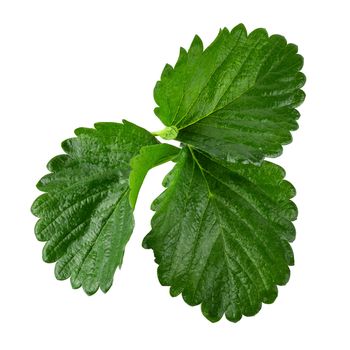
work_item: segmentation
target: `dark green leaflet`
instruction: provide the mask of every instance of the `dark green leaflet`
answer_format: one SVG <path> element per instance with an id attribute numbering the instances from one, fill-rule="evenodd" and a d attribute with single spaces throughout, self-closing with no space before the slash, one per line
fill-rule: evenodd
<path id="1" fill-rule="evenodd" d="M 295 237 L 295 230 L 291 221 L 296 219 L 297 213 L 295 205 L 290 200 L 296 193 L 291 184 L 283 180 L 284 170 L 271 162 L 263 162 L 261 166 L 235 164 L 221 165 L 200 153 L 185 147 L 180 154 L 177 164 L 163 182 L 167 189 L 153 203 L 154 216 L 152 220 L 152 230 L 144 239 L 144 247 L 153 249 L 159 266 L 158 273 L 161 284 L 171 286 L 170 293 L 174 296 L 182 293 L 184 300 L 191 305 L 202 304 L 202 312 L 210 321 L 217 321 L 225 314 L 230 321 L 238 321 L 242 315 L 250 316 L 258 313 L 262 302 L 272 303 L 277 295 L 277 285 L 284 285 L 289 279 L 289 265 L 293 265 L 293 253 L 289 244 Z"/>
<path id="2" fill-rule="evenodd" d="M 47 165 L 51 173 L 43 177 L 37 185 L 40 190 L 46 192 L 35 201 L 32 207 L 32 213 L 40 218 L 36 225 L 35 232 L 38 239 L 47 242 L 43 250 L 43 259 L 47 262 L 57 262 L 55 272 L 57 279 L 66 279 L 70 277 L 73 288 L 83 287 L 87 294 L 93 294 L 100 288 L 105 292 L 111 287 L 116 268 L 121 266 L 125 247 L 131 235 L 134 223 L 132 209 L 129 203 L 129 187 L 130 159 L 137 154 L 142 146 L 158 144 L 156 139 L 145 130 L 124 120 L 124 124 L 110 123 L 96 123 L 94 129 L 80 128 L 75 131 L 77 137 L 63 142 L 62 146 L 66 154 L 55 157 Z"/>
<path id="3" fill-rule="evenodd" d="M 179 59 L 174 68 L 167 65 L 153 93 L 158 106 L 154 111 L 166 126 L 175 126 L 179 131 L 176 139 L 208 153 L 215 157 L 231 162 L 239 161 L 243 162 L 260 163 L 266 156 L 273 157 L 281 154 L 283 145 L 292 142 L 290 131 L 297 129 L 297 120 L 300 114 L 294 109 L 304 101 L 304 94 L 301 88 L 305 82 L 305 77 L 300 71 L 303 65 L 303 57 L 297 54 L 297 46 L 287 43 L 283 36 L 275 35 L 269 37 L 265 29 L 257 29 L 248 36 L 244 25 L 239 25 L 230 32 L 226 28 L 222 30 L 212 44 L 203 51 L 203 45 L 199 37 L 195 37 L 188 52 L 181 48 Z"/>

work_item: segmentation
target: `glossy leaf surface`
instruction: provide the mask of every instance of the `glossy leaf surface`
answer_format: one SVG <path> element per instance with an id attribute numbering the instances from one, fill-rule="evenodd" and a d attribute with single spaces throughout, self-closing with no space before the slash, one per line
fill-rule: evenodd
<path id="1" fill-rule="evenodd" d="M 129 185 L 130 161 L 139 151 L 142 146 L 157 144 L 156 139 L 145 130 L 124 120 L 124 124 L 110 123 L 96 123 L 94 129 L 80 128 L 75 131 L 76 137 L 63 142 L 62 147 L 66 154 L 57 156 L 49 162 L 48 167 L 51 173 L 43 177 L 37 185 L 38 189 L 46 193 L 37 198 L 32 207 L 32 213 L 40 218 L 35 228 L 36 238 L 41 241 L 46 241 L 43 251 L 43 259 L 47 262 L 56 262 L 55 275 L 60 281 L 70 277 L 73 288 L 83 287 L 87 294 L 93 294 L 100 288 L 105 292 L 111 287 L 116 268 L 121 266 L 126 245 L 132 232 L 134 223 L 132 209 L 129 202 Z"/>
<path id="2" fill-rule="evenodd" d="M 281 154 L 282 146 L 291 142 L 291 131 L 297 129 L 299 113 L 295 108 L 303 102 L 304 94 L 301 88 L 305 82 L 305 77 L 300 71 L 303 65 L 303 58 L 297 52 L 297 46 L 287 43 L 284 37 L 277 35 L 268 36 L 265 29 L 257 29 L 248 35 L 244 26 L 240 25 L 231 30 L 223 29 L 211 45 L 204 50 L 201 39 L 196 35 L 188 52 L 182 48 L 175 67 L 166 66 L 154 90 L 154 97 L 158 106 L 155 110 L 156 114 L 166 126 L 175 126 L 179 131 L 176 139 L 223 160 L 230 162 L 259 163 L 265 156 L 274 157 Z"/>
<path id="3" fill-rule="evenodd" d="M 169 287 L 171 296 L 181 295 L 188 305 L 200 305 L 204 316 L 214 323 L 224 316 L 230 321 L 237 322 L 243 315 L 252 316 L 259 311 L 263 303 L 272 303 L 278 295 L 277 286 L 287 284 L 290 273 L 289 267 L 295 263 L 290 244 L 296 236 L 293 221 L 297 216 L 297 208 L 291 200 L 295 194 L 294 187 L 285 179 L 284 169 L 264 159 L 282 154 L 282 147 L 292 141 L 291 131 L 298 129 L 299 112 L 295 109 L 303 102 L 305 77 L 302 72 L 303 60 L 296 45 L 288 43 L 281 35 L 268 35 L 265 29 L 256 29 L 248 35 L 242 23 L 231 30 L 222 29 L 214 41 L 205 49 L 200 38 L 196 35 L 188 51 L 182 48 L 176 66 L 166 65 L 154 89 L 155 113 L 166 127 L 161 130 L 149 132 L 131 123 L 97 123 L 93 129 L 80 128 L 75 131 L 76 137 L 63 142 L 62 147 L 66 153 L 53 158 L 48 165 L 50 173 L 40 180 L 37 187 L 45 193 L 35 200 L 31 211 L 39 218 L 35 230 L 38 240 L 46 242 L 43 251 L 43 259 L 47 262 L 56 262 L 55 271 L 56 277 L 61 280 L 70 278 L 73 288 L 82 287 L 89 296 L 99 289 L 105 292 L 111 287 L 116 268 L 121 266 L 126 246 L 134 226 L 133 213 L 140 189 L 149 170 L 168 161 L 177 162 L 164 181 L 165 190 L 153 203 L 152 231 L 143 239 L 143 247 L 153 249 L 160 283 Z M 154 136 L 167 140 L 179 140 L 181 148 L 159 142 Z"/>
<path id="4" fill-rule="evenodd" d="M 145 238 L 143 244 L 145 248 L 152 248 L 158 264 L 158 276 L 162 285 L 171 286 L 170 293 L 174 296 L 182 294 L 184 300 L 191 305 L 201 304 L 203 314 L 211 321 L 216 322 L 225 314 L 230 321 L 238 321 L 243 315 L 250 316 L 256 314 L 261 307 L 261 303 L 272 303 L 277 295 L 277 285 L 283 285 L 288 282 L 290 272 L 288 266 L 293 264 L 293 253 L 289 243 L 295 238 L 295 230 L 291 220 L 296 220 L 297 212 L 295 205 L 289 200 L 296 194 L 293 186 L 283 179 L 285 175 L 283 169 L 272 163 L 264 161 L 260 166 L 245 164 L 220 164 L 186 146 L 182 151 L 174 168 L 163 183 L 167 188 L 153 203 L 154 216 L 152 220 L 152 230 Z"/>

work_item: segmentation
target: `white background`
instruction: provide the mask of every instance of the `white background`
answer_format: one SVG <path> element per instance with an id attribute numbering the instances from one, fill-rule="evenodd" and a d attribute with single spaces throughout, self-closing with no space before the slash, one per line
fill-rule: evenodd
<path id="1" fill-rule="evenodd" d="M 9 0 L 0 2 L 0 136 L 1 149 L 0 304 L 0 349 L 154 349 L 350 349 L 349 333 L 350 301 L 350 231 L 349 140 L 350 136 L 349 93 L 349 11 L 346 7 L 347 1 L 246 1 L 181 1 L 141 1 Z M 250 30 L 264 26 L 269 32 L 285 35 L 289 42 L 296 43 L 305 59 L 304 72 L 308 79 L 305 88 L 307 98 L 301 109 L 300 129 L 293 134 L 294 141 L 277 161 L 287 169 L 287 178 L 296 186 L 298 194 L 295 200 L 299 208 L 296 240 L 293 245 L 296 263 L 288 285 L 279 289 L 279 296 L 273 305 L 264 305 L 258 316 L 242 319 L 237 325 L 223 320 L 213 325 L 202 316 L 199 307 L 188 307 L 180 297 L 170 298 L 167 287 L 159 286 L 152 251 L 141 248 L 141 240 L 149 230 L 152 213 L 149 208 L 151 201 L 162 189 L 161 180 L 170 168 L 170 164 L 151 171 L 144 184 L 135 213 L 136 227 L 126 251 L 123 267 L 116 275 L 114 286 L 106 295 L 100 292 L 90 298 L 81 290 L 72 290 L 68 281 L 62 282 L 55 280 L 52 266 L 41 261 L 42 243 L 36 241 L 33 230 L 36 219 L 30 213 L 31 202 L 40 194 L 35 187 L 37 180 L 47 172 L 45 166 L 50 157 L 61 153 L 60 142 L 72 136 L 76 127 L 84 126 L 91 127 L 95 121 L 120 121 L 123 117 L 152 131 L 163 128 L 160 122 L 153 114 L 154 103 L 151 91 L 165 63 L 175 63 L 180 45 L 187 48 L 196 32 L 207 45 L 214 39 L 220 27 L 232 27 L 241 22 Z"/>

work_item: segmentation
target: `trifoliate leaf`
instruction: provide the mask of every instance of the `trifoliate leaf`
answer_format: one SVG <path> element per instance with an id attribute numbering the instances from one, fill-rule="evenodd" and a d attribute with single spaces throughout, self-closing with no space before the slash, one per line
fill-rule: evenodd
<path id="1" fill-rule="evenodd" d="M 141 187 L 145 177 L 150 169 L 157 166 L 174 159 L 179 153 L 180 149 L 171 145 L 167 144 L 155 144 L 157 145 L 146 146 L 142 147 L 139 154 L 131 159 L 131 166 L 132 170 L 130 174 L 129 180 L 130 190 L 129 197 L 132 208 L 136 207 L 135 206 L 139 191 Z"/>
<path id="2" fill-rule="evenodd" d="M 32 212 L 39 217 L 35 230 L 38 240 L 46 242 L 43 252 L 43 260 L 56 263 L 55 274 L 58 279 L 71 279 L 72 288 L 83 287 L 87 294 L 94 294 L 99 288 L 105 292 L 111 287 L 116 268 L 121 266 L 126 245 L 133 230 L 133 210 L 145 176 L 150 169 L 170 160 L 177 163 L 164 180 L 165 191 L 153 202 L 152 230 L 143 240 L 143 247 L 153 249 L 158 267 L 158 274 L 161 284 L 169 286 L 172 297 L 181 294 L 189 305 L 201 305 L 203 314 L 211 321 L 218 321 L 224 314 L 229 321 L 237 322 L 243 315 L 250 316 L 256 314 L 264 303 L 272 303 L 277 296 L 277 286 L 287 283 L 294 260 L 290 243 L 295 239 L 295 231 L 292 221 L 296 219 L 297 209 L 291 199 L 296 194 L 293 186 L 284 179 L 285 174 L 282 168 L 263 159 L 278 156 L 282 151 L 282 146 L 292 141 L 291 131 L 297 129 L 299 113 L 295 108 L 303 102 L 305 77 L 300 71 L 304 62 L 295 44 L 288 44 L 282 35 L 269 36 L 264 29 L 257 29 L 248 35 L 244 26 L 240 25 L 230 31 L 226 28 L 220 31 L 215 41 L 204 50 L 201 39 L 196 35 L 188 51 L 182 48 L 176 66 L 166 65 L 153 93 L 158 107 L 155 112 L 166 127 L 162 130 L 151 133 L 133 124 L 97 123 L 94 129 L 81 128 L 76 130 L 76 137 L 65 141 L 62 145 L 66 154 L 55 157 L 48 164 L 49 174 L 43 177 L 36 186 L 45 193 L 33 203 Z M 154 136 L 181 141 L 181 149 L 167 144 L 160 144 Z"/>
<path id="3" fill-rule="evenodd" d="M 153 203 L 154 216 L 152 220 L 152 230 L 145 238 L 143 244 L 145 248 L 152 248 L 158 264 L 158 276 L 162 285 L 171 286 L 170 292 L 173 297 L 182 293 L 184 301 L 190 305 L 201 305 L 203 314 L 211 321 L 218 321 L 224 314 L 228 320 L 236 322 L 244 315 L 249 316 L 256 314 L 261 309 L 261 303 L 272 303 L 277 295 L 277 285 L 286 285 L 290 273 L 288 265 L 293 265 L 293 253 L 289 243 L 295 238 L 295 230 L 292 221 L 297 217 L 297 209 L 290 199 L 296 194 L 293 186 L 283 179 L 285 174 L 282 168 L 272 163 L 264 161 L 260 166 L 249 164 L 219 164 L 203 154 L 188 147 L 184 147 L 181 152 L 174 168 L 165 179 L 164 184 L 167 188 Z"/>
<path id="4" fill-rule="evenodd" d="M 121 266 L 125 247 L 133 230 L 133 215 L 129 200 L 129 185 L 130 161 L 144 145 L 155 145 L 158 141 L 147 131 L 124 120 L 124 124 L 110 123 L 96 123 L 94 129 L 80 128 L 75 131 L 76 137 L 63 142 L 62 147 L 66 154 L 55 157 L 48 164 L 48 168 L 51 172 L 40 180 L 37 186 L 39 190 L 47 192 L 36 199 L 32 207 L 32 212 L 39 217 L 35 230 L 38 240 L 46 242 L 43 252 L 43 259 L 47 262 L 57 262 L 54 274 L 61 281 L 70 277 L 73 288 L 83 287 L 87 294 L 94 294 L 99 288 L 105 292 L 111 287 L 116 268 Z"/>
<path id="5" fill-rule="evenodd" d="M 231 30 L 223 29 L 211 45 L 204 50 L 201 39 L 196 35 L 187 53 L 182 47 L 175 67 L 166 66 L 154 90 L 154 95 L 157 106 L 155 113 L 166 126 L 179 131 L 175 139 L 206 152 L 213 156 L 229 162 L 260 163 L 265 156 L 274 157 L 281 154 L 283 145 L 290 143 L 292 139 L 290 131 L 297 129 L 298 110 L 294 109 L 304 101 L 304 93 L 300 88 L 305 84 L 305 77 L 300 71 L 303 65 L 303 58 L 297 52 L 297 46 L 287 43 L 284 37 L 277 35 L 269 36 L 264 29 L 257 29 L 248 35 L 244 26 L 240 25 Z"/>

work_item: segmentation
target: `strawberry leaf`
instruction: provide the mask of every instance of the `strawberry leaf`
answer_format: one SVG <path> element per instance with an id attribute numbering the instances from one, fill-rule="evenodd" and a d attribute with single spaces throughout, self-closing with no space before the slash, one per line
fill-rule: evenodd
<path id="1" fill-rule="evenodd" d="M 247 35 L 244 25 L 239 25 L 231 31 L 224 29 L 220 31 L 215 41 L 204 50 L 201 39 L 196 35 L 188 52 L 182 48 L 177 62 L 174 68 L 167 64 L 160 79 L 155 86 L 154 95 L 157 106 L 155 113 L 166 126 L 178 131 L 176 139 L 223 160 L 230 162 L 259 163 L 265 156 L 276 157 L 282 153 L 282 146 L 291 142 L 291 131 L 297 129 L 299 113 L 295 108 L 304 101 L 304 93 L 301 89 L 305 82 L 305 77 L 300 71 L 303 65 L 303 58 L 297 52 L 297 47 L 293 44 L 288 44 L 283 36 L 275 35 L 269 37 L 265 29 L 258 29 Z"/>
<path id="2" fill-rule="evenodd" d="M 47 164 L 51 173 L 43 177 L 37 185 L 38 189 L 46 193 L 37 198 L 32 207 L 33 214 L 39 217 L 35 230 L 37 240 L 46 241 L 43 251 L 43 259 L 47 262 L 56 262 L 55 273 L 57 279 L 62 280 L 70 277 L 73 289 L 82 287 L 89 296 L 99 289 L 106 293 L 111 286 L 116 268 L 121 266 L 125 248 L 134 227 L 132 208 L 129 202 L 129 185 L 130 161 L 139 151 L 142 146 L 157 144 L 156 139 L 147 131 L 124 120 L 124 124 L 110 123 L 96 123 L 94 129 L 80 128 L 75 131 L 76 137 L 63 142 L 62 147 L 66 154 L 55 157 Z"/>
<path id="3" fill-rule="evenodd" d="M 285 174 L 282 168 L 272 163 L 264 161 L 260 166 L 249 164 L 220 164 L 189 147 L 184 147 L 174 168 L 163 183 L 167 188 L 153 203 L 154 216 L 152 220 L 152 230 L 145 238 L 143 242 L 144 247 L 153 249 L 158 266 L 158 277 L 162 285 L 171 286 L 170 292 L 173 297 L 182 293 L 184 301 L 190 305 L 201 305 L 203 314 L 211 321 L 216 322 L 225 314 L 227 319 L 236 322 L 244 315 L 249 316 L 256 314 L 261 309 L 261 303 L 272 303 L 277 295 L 277 285 L 287 284 L 290 272 L 288 266 L 294 263 L 292 250 L 289 244 L 295 238 L 295 230 L 291 220 L 296 220 L 297 210 L 291 199 L 295 194 L 293 186 L 282 178 Z"/>
<path id="4" fill-rule="evenodd" d="M 134 224 L 133 213 L 141 186 L 149 170 L 168 161 L 175 161 L 176 165 L 163 181 L 165 191 L 153 201 L 152 231 L 143 239 L 143 247 L 153 249 L 160 283 L 169 287 L 171 296 L 181 295 L 188 305 L 201 305 L 202 313 L 213 323 L 225 316 L 229 321 L 237 322 L 243 315 L 252 316 L 259 311 L 263 303 L 272 303 L 278 295 L 277 286 L 287 284 L 290 273 L 289 267 L 295 263 L 290 243 L 296 238 L 293 222 L 297 216 L 297 208 L 291 200 L 295 194 L 295 188 L 284 179 L 285 173 L 281 167 L 265 160 L 265 157 L 276 157 L 282 153 L 282 146 L 292 141 L 291 131 L 297 130 L 299 113 L 296 109 L 303 101 L 305 77 L 301 71 L 303 62 L 296 45 L 288 43 L 281 35 L 269 36 L 264 29 L 256 29 L 248 35 L 242 23 L 230 31 L 226 28 L 220 31 L 215 40 L 205 49 L 200 38 L 196 35 L 188 51 L 182 48 L 175 66 L 166 65 L 154 89 L 155 113 L 166 127 L 162 130 L 151 133 L 131 123 L 97 123 L 93 129 L 80 128 L 75 131 L 76 137 L 61 143 L 65 154 L 53 158 L 48 165 L 49 174 L 43 177 L 36 186 L 44 193 L 33 202 L 32 211 L 39 219 L 35 227 L 36 239 L 46 242 L 43 251 L 43 259 L 47 262 L 56 262 L 55 275 L 61 280 L 70 278 L 73 289 L 82 287 L 89 296 L 99 289 L 106 293 L 111 286 L 116 268 L 121 267 L 126 245 L 132 233 Z M 156 135 L 166 140 L 179 140 L 181 148 L 157 142 Z"/>

